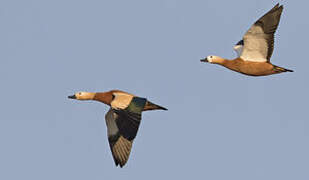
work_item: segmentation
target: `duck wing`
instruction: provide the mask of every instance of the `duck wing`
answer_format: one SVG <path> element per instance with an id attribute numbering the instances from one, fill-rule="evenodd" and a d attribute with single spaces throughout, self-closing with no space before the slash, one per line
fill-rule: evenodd
<path id="1" fill-rule="evenodd" d="M 109 142 L 114 161 L 116 166 L 120 165 L 120 168 L 124 166 L 128 160 L 131 151 L 133 140 L 135 139 L 141 120 L 141 113 L 147 101 L 145 98 L 133 97 L 132 101 L 127 108 L 123 109 L 118 109 L 111 107 L 105 117 L 106 121 L 108 137 Z"/>
<path id="2" fill-rule="evenodd" d="M 233 48 L 236 52 L 238 57 L 240 57 L 241 54 L 243 50 L 244 42 L 245 41 L 241 40 L 236 44 L 235 44 Z"/>
<path id="3" fill-rule="evenodd" d="M 268 12 L 253 24 L 249 30 L 246 33 L 243 38 L 244 43 L 244 47 L 242 52 L 240 56 L 243 60 L 247 61 L 260 62 L 270 62 L 270 59 L 272 55 L 274 47 L 274 34 L 277 28 L 280 21 L 281 14 L 283 10 L 283 5 L 279 6 L 279 3 L 275 6 Z"/>

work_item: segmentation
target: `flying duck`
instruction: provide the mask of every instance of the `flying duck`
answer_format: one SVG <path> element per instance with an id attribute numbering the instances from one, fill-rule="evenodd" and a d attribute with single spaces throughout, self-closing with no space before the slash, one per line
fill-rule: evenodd
<path id="1" fill-rule="evenodd" d="M 132 146 L 133 140 L 135 139 L 141 120 L 141 115 L 142 111 L 155 110 L 159 109 L 162 110 L 168 110 L 161 106 L 155 104 L 149 101 L 145 98 L 135 96 L 126 92 L 118 90 L 113 90 L 106 92 L 99 92 L 95 93 L 89 92 L 79 92 L 67 97 L 71 99 L 84 100 L 91 100 L 98 101 L 110 106 L 110 110 L 106 113 L 105 117 L 107 129 L 108 140 L 115 164 L 117 166 L 123 167 L 128 160 Z"/>
<path id="2" fill-rule="evenodd" d="M 246 75 L 255 76 L 263 76 L 285 72 L 294 72 L 291 70 L 287 69 L 274 65 L 270 61 L 274 47 L 274 34 L 278 26 L 283 8 L 283 6 L 278 3 L 268 12 L 253 24 L 249 30 L 245 34 L 242 39 L 234 46 L 234 50 L 237 52 L 238 56 L 235 60 L 229 60 L 216 56 L 208 56 L 204 59 L 201 59 L 201 62 L 208 62 L 214 64 L 218 64 L 223 66 L 229 69 Z"/>

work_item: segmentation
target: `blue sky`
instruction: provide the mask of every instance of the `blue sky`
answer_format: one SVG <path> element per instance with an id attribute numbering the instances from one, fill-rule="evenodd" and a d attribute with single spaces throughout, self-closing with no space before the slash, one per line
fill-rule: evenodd
<path id="1" fill-rule="evenodd" d="M 271 62 L 296 72 L 263 77 L 249 77 L 236 73 L 215 65 L 200 63 L 199 59 L 209 55 L 217 55 L 231 59 L 237 55 L 232 48 L 255 21 L 275 5 L 278 1 L 260 0 L 245 1 L 201 0 L 192 1 L 178 0 L 159 0 L 153 1 L 133 0 L 105 1 L 55 0 L 51 1 L 41 0 L 1 0 L 0 5 L 0 47 L 1 51 L 0 80 L 1 84 L 0 119 L 0 179 L 11 180 L 27 179 L 36 180 L 59 180 L 110 179 L 202 179 L 223 180 L 227 179 L 244 180 L 276 179 L 287 180 L 293 179 L 305 180 L 309 178 L 309 157 L 308 86 L 307 33 L 309 29 L 309 23 L 306 19 L 308 2 L 279 1 L 285 6 L 276 35 L 275 48 Z M 81 102 L 69 100 L 67 96 L 77 91 L 107 91 L 113 89 L 119 89 L 145 97 L 155 103 L 167 107 L 169 111 L 156 111 L 143 113 L 143 119 L 129 161 L 123 169 L 115 167 L 108 144 L 104 116 L 108 110 L 108 106 L 95 102 Z"/>

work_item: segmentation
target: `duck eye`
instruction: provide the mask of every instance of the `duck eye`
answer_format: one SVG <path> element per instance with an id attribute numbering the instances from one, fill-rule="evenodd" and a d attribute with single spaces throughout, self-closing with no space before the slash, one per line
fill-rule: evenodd
<path id="1" fill-rule="evenodd" d="M 210 56 L 210 58 L 213 58 L 213 56 Z"/>

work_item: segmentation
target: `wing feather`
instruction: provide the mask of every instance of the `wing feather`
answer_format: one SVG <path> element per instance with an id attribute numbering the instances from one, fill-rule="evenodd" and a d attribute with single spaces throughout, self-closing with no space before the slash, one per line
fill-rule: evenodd
<path id="1" fill-rule="evenodd" d="M 245 41 L 241 40 L 236 44 L 235 45 L 233 48 L 237 54 L 237 57 L 241 57 L 240 56 L 243 50 L 244 42 Z"/>
<path id="2" fill-rule="evenodd" d="M 279 6 L 279 4 L 278 4 L 264 15 L 251 26 L 251 27 L 246 33 L 243 38 L 244 42 L 244 47 L 242 52 L 240 56 L 243 59 L 247 61 L 260 62 L 270 62 L 270 59 L 272 55 L 274 47 L 274 32 L 275 34 L 277 28 L 280 21 L 281 14 L 283 10 L 283 6 Z"/>
<path id="3" fill-rule="evenodd" d="M 108 138 L 114 161 L 116 165 L 120 165 L 120 168 L 124 166 L 128 160 L 131 150 L 134 138 L 136 137 L 138 129 L 140 124 L 141 118 L 141 112 L 145 105 L 147 100 L 143 98 L 137 99 L 134 97 L 132 101 L 126 109 L 116 109 L 111 107 L 107 113 L 105 117 L 107 126 Z"/>

